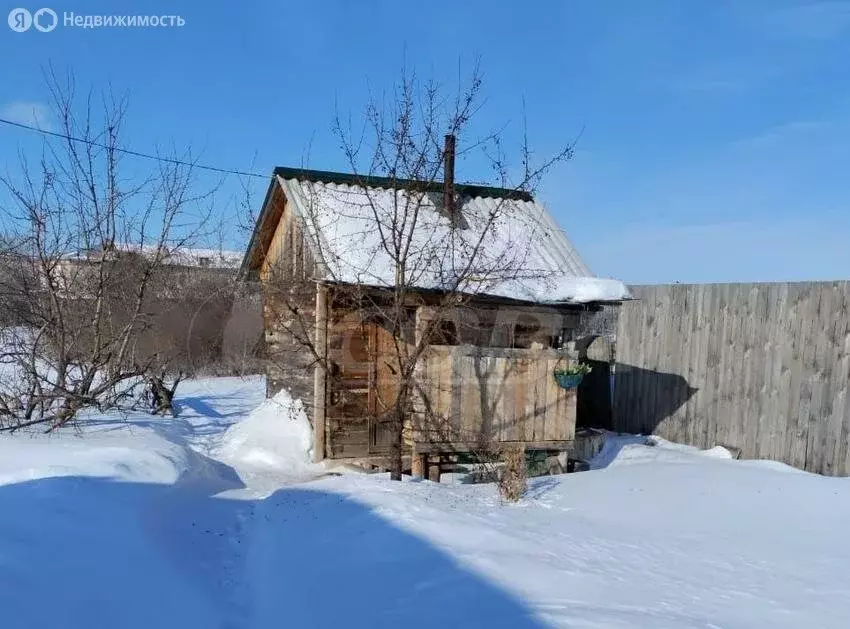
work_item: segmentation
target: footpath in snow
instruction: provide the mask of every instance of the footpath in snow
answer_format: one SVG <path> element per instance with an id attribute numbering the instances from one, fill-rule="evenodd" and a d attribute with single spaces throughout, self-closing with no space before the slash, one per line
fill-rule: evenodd
<path id="1" fill-rule="evenodd" d="M 0 437 L 0 628 L 280 628 L 461 627 L 669 628 L 850 627 L 850 545 L 844 528 L 850 520 L 850 481 L 809 475 L 774 463 L 732 461 L 722 448 L 703 452 L 657 440 L 649 446 L 643 438 L 612 438 L 587 473 L 534 479 L 527 497 L 517 505 L 501 505 L 494 486 L 390 481 L 383 475 L 327 475 L 327 469 L 309 464 L 310 433 L 299 405 L 284 397 L 264 402 L 262 378 L 187 381 L 179 390 L 180 417 L 172 422 L 140 413 L 123 418 L 93 415 L 81 428 L 49 437 L 23 434 Z"/>

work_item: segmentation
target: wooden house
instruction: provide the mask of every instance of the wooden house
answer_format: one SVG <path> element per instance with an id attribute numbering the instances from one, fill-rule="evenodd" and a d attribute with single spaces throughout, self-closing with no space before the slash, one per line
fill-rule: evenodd
<path id="1" fill-rule="evenodd" d="M 485 437 L 490 444 L 521 443 L 529 448 L 555 452 L 569 450 L 575 435 L 576 391 L 559 387 L 552 370 L 579 358 L 572 344 L 583 337 L 586 315 L 628 296 L 621 282 L 594 278 L 552 216 L 528 194 L 505 189 L 459 184 L 444 184 L 277 167 L 272 178 L 242 266 L 244 276 L 262 283 L 268 396 L 285 387 L 304 401 L 314 426 L 316 460 L 331 458 L 381 463 L 391 446 L 387 425 L 400 385 L 391 355 L 399 346 L 414 347 L 430 329 L 427 346 L 416 361 L 417 402 L 403 412 L 410 417 L 403 430 L 405 456 L 413 454 L 413 468 L 421 458 L 475 450 Z M 378 211 L 397 215 L 410 196 L 416 196 L 423 236 L 414 242 L 420 266 L 403 298 L 404 323 L 388 326 L 373 306 L 398 295 L 393 262 L 381 238 Z M 471 243 L 483 243 L 489 276 L 463 264 Z M 464 283 L 452 282 L 452 269 L 465 268 Z M 498 277 L 491 272 L 495 267 L 512 269 Z M 368 294 L 370 307 L 364 307 L 363 296 Z"/>

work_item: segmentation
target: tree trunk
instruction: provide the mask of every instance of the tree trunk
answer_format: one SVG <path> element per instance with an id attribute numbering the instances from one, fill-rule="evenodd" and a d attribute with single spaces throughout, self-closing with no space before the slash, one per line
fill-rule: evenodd
<path id="1" fill-rule="evenodd" d="M 405 406 L 400 398 L 397 402 L 393 424 L 392 446 L 391 448 L 390 465 L 391 479 L 398 481 L 402 480 L 403 464 L 402 456 L 403 448 L 403 433 L 404 411 Z"/>

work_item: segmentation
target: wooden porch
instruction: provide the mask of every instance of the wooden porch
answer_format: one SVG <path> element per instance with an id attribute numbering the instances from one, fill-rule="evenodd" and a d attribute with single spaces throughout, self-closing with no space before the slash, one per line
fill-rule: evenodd
<path id="1" fill-rule="evenodd" d="M 564 352 L 548 349 L 511 349 L 461 345 L 457 346 L 432 346 L 427 349 L 417 370 L 414 402 L 403 430 L 405 456 L 492 452 L 507 444 L 523 444 L 527 449 L 561 451 L 568 450 L 574 438 L 576 419 L 576 391 L 560 389 L 552 376 L 554 368 L 565 361 Z M 349 357 L 330 381 L 326 404 L 327 429 L 325 446 L 327 457 L 334 459 L 385 459 L 389 453 L 392 441 L 394 414 L 393 400 L 397 387 L 392 369 L 381 350 L 387 341 L 380 329 L 346 335 L 355 348 L 329 349 L 331 358 L 344 351 Z"/>
<path id="2" fill-rule="evenodd" d="M 576 411 L 576 391 L 559 388 L 552 375 L 554 368 L 565 360 L 564 352 L 548 349 L 487 348 L 474 346 L 433 346 L 428 349 L 421 371 L 421 405 L 413 415 L 413 448 L 418 453 L 466 452 L 520 442 L 530 449 L 565 450 L 574 438 Z"/>

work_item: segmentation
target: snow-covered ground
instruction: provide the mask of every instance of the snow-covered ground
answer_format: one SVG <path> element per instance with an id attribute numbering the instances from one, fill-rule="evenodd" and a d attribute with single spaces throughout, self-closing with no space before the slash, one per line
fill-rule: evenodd
<path id="1" fill-rule="evenodd" d="M 301 408 L 284 396 L 264 403 L 261 378 L 191 380 L 178 393 L 182 411 L 177 421 L 143 415 L 89 418 L 79 433 L 0 436 L 0 628 L 270 628 L 473 627 L 665 628 L 850 627 L 850 537 L 850 480 L 818 477 L 772 463 L 732 461 L 725 450 L 699 451 L 658 440 L 612 437 L 587 473 L 535 479 L 525 500 L 516 505 L 500 505 L 494 486 L 390 481 L 382 475 L 327 475 L 327 469 L 309 464 L 310 439 Z"/>

